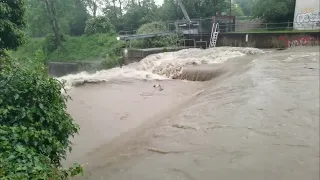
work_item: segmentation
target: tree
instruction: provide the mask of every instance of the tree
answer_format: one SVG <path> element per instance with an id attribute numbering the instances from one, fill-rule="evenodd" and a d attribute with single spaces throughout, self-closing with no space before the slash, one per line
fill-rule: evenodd
<path id="1" fill-rule="evenodd" d="M 235 0 L 235 3 L 242 9 L 245 16 L 251 16 L 252 13 L 253 3 L 254 0 Z"/>
<path id="2" fill-rule="evenodd" d="M 294 16 L 295 4 L 295 0 L 258 0 L 254 1 L 254 2 L 252 18 L 260 18 L 264 20 L 266 22 L 284 22 L 293 21 Z"/>
<path id="3" fill-rule="evenodd" d="M 74 7 L 71 11 L 71 17 L 72 17 L 69 22 L 70 34 L 71 35 L 79 36 L 80 35 L 84 34 L 86 23 L 89 17 L 89 15 L 87 12 L 86 7 L 84 2 L 80 0 L 72 0 L 74 5 L 73 7 Z"/>
<path id="4" fill-rule="evenodd" d="M 23 44 L 23 29 L 24 29 L 26 25 L 24 17 L 25 13 L 25 9 L 24 2 L 23 0 L 14 0 L 16 1 L 8 0 L 2 0 L 0 3 L 0 17 L 1 15 L 0 24 L 0 56 L 4 50 L 10 49 L 15 50 L 19 46 Z"/>
<path id="5" fill-rule="evenodd" d="M 56 5 L 56 1 L 54 0 L 45 0 L 45 6 L 47 10 L 51 23 L 55 39 L 55 43 L 57 47 L 60 46 L 62 46 L 61 33 L 60 26 L 57 18 Z"/>
<path id="6" fill-rule="evenodd" d="M 82 35 L 84 33 L 85 23 L 89 16 L 86 5 L 84 0 L 54 0 L 54 4 L 55 18 L 57 21 L 60 30 L 60 34 L 78 35 Z M 27 34 L 33 37 L 43 37 L 51 33 L 54 33 L 53 28 L 52 19 L 52 15 L 51 11 L 52 10 L 48 11 L 48 7 L 44 0 L 40 0 L 42 1 L 36 0 L 26 0 L 27 10 L 27 19 L 28 25 L 27 30 Z M 50 6 L 51 0 L 49 4 Z"/>
<path id="7" fill-rule="evenodd" d="M 190 0 L 182 0 L 182 1 L 185 6 L 186 10 L 191 18 L 209 17 L 214 16 L 217 14 L 221 14 L 223 12 L 229 12 L 229 1 L 225 0 L 196 0 L 198 1 Z M 176 0 L 165 0 L 163 4 L 160 8 L 161 16 L 162 20 L 168 20 L 183 19 L 184 17 L 182 12 Z"/>
<path id="8" fill-rule="evenodd" d="M 99 7 L 103 5 L 103 0 L 83 0 L 83 2 L 89 10 L 90 14 L 95 18 L 97 15 L 97 13 L 99 9 Z"/>
<path id="9" fill-rule="evenodd" d="M 244 16 L 244 12 L 242 11 L 241 7 L 236 4 L 232 4 L 232 8 L 231 13 L 233 16 Z"/>
<path id="10" fill-rule="evenodd" d="M 135 47 L 144 48 L 163 47 L 176 46 L 179 41 L 181 40 L 181 35 L 183 34 L 174 34 L 174 35 L 162 37 L 156 37 L 138 40 L 131 42 L 133 43 Z M 153 22 L 144 24 L 137 30 L 137 34 L 146 34 L 163 32 L 167 30 L 167 25 L 165 22 L 159 21 L 155 21 Z"/>
<path id="11" fill-rule="evenodd" d="M 23 65 L 21 65 L 4 53 L 5 50 L 13 50 L 23 43 L 22 39 L 23 35 L 22 30 L 25 26 L 24 18 L 25 14 L 23 0 L 1 0 L 0 3 L 0 38 L 1 46 L 0 53 L 0 179 L 8 180 L 33 179 L 45 179 L 66 180 L 82 171 L 82 166 L 76 165 L 68 169 L 63 169 L 61 165 L 61 160 L 65 158 L 67 149 L 71 149 L 71 144 L 69 137 L 78 132 L 79 128 L 74 122 L 70 115 L 66 112 L 66 100 L 67 96 L 62 96 L 61 91 L 64 87 L 62 83 L 51 77 L 46 72 L 42 63 L 38 61 L 34 63 L 31 61 Z M 44 57 L 35 55 L 35 60 L 39 60 L 36 57 Z"/>
<path id="12" fill-rule="evenodd" d="M 27 28 L 26 32 L 28 36 L 33 37 L 43 37 L 52 32 L 50 21 L 48 21 L 48 15 L 43 3 L 39 3 L 39 1 L 37 0 L 27 0 L 26 3 L 26 8 L 27 12 L 26 14 L 27 24 Z"/>
<path id="13" fill-rule="evenodd" d="M 93 18 L 87 21 L 86 25 L 85 32 L 87 35 L 91 35 L 99 33 L 108 33 L 113 34 L 115 31 L 115 29 L 113 25 L 110 21 L 108 17 L 104 16 L 100 16 L 100 17 Z"/>

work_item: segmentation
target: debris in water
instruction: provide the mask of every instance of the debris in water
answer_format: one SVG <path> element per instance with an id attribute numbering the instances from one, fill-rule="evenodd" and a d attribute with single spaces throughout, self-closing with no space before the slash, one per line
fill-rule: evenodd
<path id="1" fill-rule="evenodd" d="M 163 90 L 162 86 L 159 84 L 153 86 L 156 90 L 161 91 Z"/>
<path id="2" fill-rule="evenodd" d="M 182 151 L 167 151 L 161 150 L 154 148 L 147 148 L 147 150 L 153 152 L 161 154 L 165 154 L 176 153 L 182 153 Z"/>
<path id="3" fill-rule="evenodd" d="M 200 129 L 189 126 L 183 125 L 175 124 L 171 126 L 173 127 L 183 129 L 190 129 L 198 131 Z"/>
<path id="4" fill-rule="evenodd" d="M 125 114 L 119 118 L 121 119 L 119 120 L 124 120 L 128 118 L 129 115 L 127 113 Z"/>

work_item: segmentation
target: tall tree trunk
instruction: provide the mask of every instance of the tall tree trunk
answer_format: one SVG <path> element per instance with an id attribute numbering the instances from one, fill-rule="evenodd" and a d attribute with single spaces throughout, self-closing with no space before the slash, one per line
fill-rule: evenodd
<path id="1" fill-rule="evenodd" d="M 97 10 L 98 6 L 96 1 L 92 1 L 93 17 L 95 18 L 97 14 Z"/>
<path id="2" fill-rule="evenodd" d="M 45 2 L 49 16 L 49 17 L 51 21 L 52 27 L 54 34 L 55 38 L 55 42 L 57 46 L 62 46 L 60 30 L 57 19 L 56 15 L 56 11 L 54 3 L 55 0 L 45 0 Z"/>
<path id="3" fill-rule="evenodd" d="M 116 0 L 112 0 L 114 13 L 115 18 L 117 18 L 117 13 L 116 4 Z"/>
<path id="4" fill-rule="evenodd" d="M 123 16 L 122 9 L 122 0 L 118 0 L 119 3 L 120 13 L 121 18 Z"/>

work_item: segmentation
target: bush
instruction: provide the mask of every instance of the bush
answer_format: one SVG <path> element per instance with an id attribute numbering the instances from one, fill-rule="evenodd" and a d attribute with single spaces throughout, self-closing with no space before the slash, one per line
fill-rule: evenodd
<path id="1" fill-rule="evenodd" d="M 108 17 L 100 16 L 102 17 L 98 17 L 90 19 L 86 21 L 85 33 L 88 35 L 90 35 L 100 33 L 115 33 L 115 28 L 112 24 L 109 18 Z"/>
<path id="2" fill-rule="evenodd" d="M 47 35 L 44 42 L 44 46 L 43 48 L 46 53 L 50 53 L 55 51 L 59 46 L 56 42 L 54 34 L 50 34 L 48 35 Z M 61 34 L 60 37 L 61 41 L 64 42 L 68 39 L 67 38 L 66 36 Z"/>
<path id="3" fill-rule="evenodd" d="M 133 47 L 142 48 L 148 48 L 161 47 L 176 46 L 178 41 L 182 39 L 182 35 L 178 34 L 173 34 L 175 35 L 160 37 L 161 36 L 156 37 L 139 40 L 132 41 L 132 45 Z M 143 25 L 137 30 L 137 34 L 147 34 L 156 33 L 167 32 L 168 30 L 165 22 L 160 21 L 156 21 L 154 22 L 148 23 Z"/>
<path id="4" fill-rule="evenodd" d="M 137 34 L 145 34 L 154 33 L 167 32 L 168 30 L 168 29 L 165 22 L 159 21 L 154 21 L 156 22 L 152 22 L 150 23 L 144 24 L 137 30 Z"/>
<path id="5" fill-rule="evenodd" d="M 83 171 L 80 165 L 76 165 L 68 169 L 62 169 L 60 161 L 66 157 L 66 151 L 71 149 L 71 143 L 68 138 L 78 132 L 79 128 L 74 122 L 70 115 L 66 111 L 66 101 L 68 97 L 60 95 L 63 88 L 63 84 L 48 76 L 42 64 L 30 61 L 29 66 L 22 66 L 9 59 L 7 56 L 2 56 L 0 61 L 2 65 L 0 72 L 0 179 L 7 180 L 36 179 L 45 179 L 64 180 Z"/>
<path id="6" fill-rule="evenodd" d="M 102 61 L 102 66 L 107 69 L 110 69 L 115 67 L 122 66 L 124 63 L 124 58 L 121 56 L 112 55 L 108 55 L 105 59 L 106 60 Z"/>

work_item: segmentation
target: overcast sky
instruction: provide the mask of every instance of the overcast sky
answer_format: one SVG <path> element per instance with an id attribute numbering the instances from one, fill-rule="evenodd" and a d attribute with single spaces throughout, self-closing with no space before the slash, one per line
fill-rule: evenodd
<path id="1" fill-rule="evenodd" d="M 157 5 L 161 5 L 163 2 L 163 0 L 155 0 L 155 1 Z"/>

